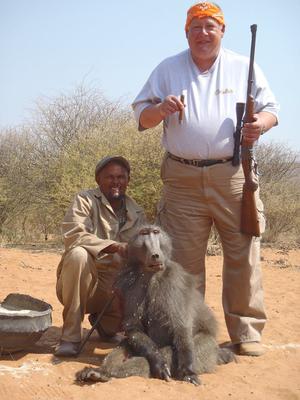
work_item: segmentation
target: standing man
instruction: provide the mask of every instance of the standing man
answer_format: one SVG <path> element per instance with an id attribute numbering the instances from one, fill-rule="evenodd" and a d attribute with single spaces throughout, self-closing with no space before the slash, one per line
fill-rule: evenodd
<path id="1" fill-rule="evenodd" d="M 241 202 L 244 179 L 242 167 L 231 165 L 234 143 L 233 139 L 236 123 L 236 102 L 246 102 L 249 59 L 221 47 L 221 43 L 225 30 L 224 14 L 215 3 L 201 2 L 188 9 L 185 30 L 189 48 L 175 56 L 166 59 L 157 66 L 134 101 L 133 108 L 140 131 L 154 127 L 163 121 L 163 134 L 162 143 L 166 151 L 161 170 L 161 177 L 164 185 L 158 212 L 158 219 L 163 228 L 170 234 L 173 242 L 175 260 L 183 265 L 198 281 L 201 292 L 205 294 L 205 257 L 209 235 L 213 224 L 218 231 L 223 248 L 224 257 L 223 274 L 223 305 L 227 327 L 232 342 L 240 355 L 258 356 L 262 354 L 261 335 L 266 319 L 264 308 L 260 264 L 260 240 L 240 233 Z M 245 144 L 251 145 L 259 139 L 260 135 L 277 124 L 278 105 L 260 68 L 255 64 L 253 91 L 255 102 L 255 121 L 244 125 L 242 132 Z M 257 198 L 261 213 L 261 230 L 264 230 L 263 205 Z"/>
<path id="2" fill-rule="evenodd" d="M 61 340 L 55 352 L 55 356 L 76 356 L 80 346 L 82 331 L 81 325 L 86 313 L 91 313 L 89 322 L 94 323 L 96 316 L 103 308 L 112 295 L 112 287 L 127 250 L 127 242 L 136 231 L 145 221 L 144 211 L 125 193 L 130 179 L 130 166 L 128 161 L 120 156 L 104 157 L 97 165 L 95 171 L 95 178 L 98 185 L 97 189 L 83 191 L 76 195 L 72 204 L 66 214 L 62 226 L 65 245 L 65 251 L 57 271 L 57 297 L 63 305 L 63 324 Z M 111 338 L 119 331 L 121 319 L 120 305 L 116 297 L 105 313 L 97 330 L 101 334 Z"/>

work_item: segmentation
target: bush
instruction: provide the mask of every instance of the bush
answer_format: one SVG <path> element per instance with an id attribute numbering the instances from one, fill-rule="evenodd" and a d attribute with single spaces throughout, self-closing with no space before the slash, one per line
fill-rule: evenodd
<path id="1" fill-rule="evenodd" d="M 107 155 L 122 155 L 130 160 L 132 171 L 129 192 L 145 210 L 149 220 L 154 222 L 157 202 L 161 192 L 160 167 L 163 151 L 161 144 L 161 127 L 139 133 L 130 110 L 122 108 L 120 104 L 107 101 L 98 91 L 80 87 L 68 96 L 64 95 L 49 101 L 40 101 L 30 124 L 21 127 L 0 132 L 0 234 L 4 241 L 36 240 L 59 234 L 61 221 L 68 206 L 75 193 L 85 188 L 95 187 L 94 170 L 97 161 Z M 294 238 L 299 237 L 299 167 L 297 185 L 295 174 L 297 170 L 296 153 L 280 144 L 263 144 L 258 147 L 257 155 L 261 172 L 261 195 L 265 205 L 268 227 L 263 239 L 271 243 L 281 239 L 284 234 Z M 215 247 L 218 241 L 216 233 L 211 234 L 211 244 Z"/>
<path id="2" fill-rule="evenodd" d="M 261 196 L 265 206 L 265 210 L 267 225 L 266 231 L 263 236 L 263 241 L 275 243 L 279 241 L 286 241 L 288 240 L 295 241 L 299 240 L 300 210 L 300 169 L 297 160 L 298 154 L 285 145 L 278 143 L 261 144 L 257 150 L 258 163 L 261 174 L 260 178 Z"/>
<path id="3" fill-rule="evenodd" d="M 130 160 L 132 168 L 132 178 L 128 191 L 144 208 L 150 221 L 154 219 L 156 202 L 159 196 L 161 185 L 159 177 L 160 162 L 163 152 L 160 145 L 160 130 L 150 130 L 145 133 L 138 133 L 130 111 L 122 108 L 118 103 L 112 103 L 105 100 L 101 94 L 94 90 L 86 90 L 80 87 L 68 96 L 64 95 L 48 102 L 39 102 L 31 123 L 20 128 L 0 131 L 0 233 L 2 240 L 17 241 L 48 237 L 50 233 L 58 234 L 61 221 L 68 206 L 75 193 L 85 188 L 96 187 L 94 171 L 97 161 L 107 155 L 121 154 Z"/>

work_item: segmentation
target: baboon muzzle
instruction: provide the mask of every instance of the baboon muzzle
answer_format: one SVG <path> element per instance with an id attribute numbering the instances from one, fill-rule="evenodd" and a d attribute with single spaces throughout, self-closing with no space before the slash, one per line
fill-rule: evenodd
<path id="1" fill-rule="evenodd" d="M 160 239 L 160 231 L 157 229 L 142 229 L 139 234 L 141 238 L 146 249 L 145 256 L 145 264 L 144 266 L 148 269 L 155 270 L 159 270 L 163 269 L 164 259 L 163 254 L 161 250 Z"/>

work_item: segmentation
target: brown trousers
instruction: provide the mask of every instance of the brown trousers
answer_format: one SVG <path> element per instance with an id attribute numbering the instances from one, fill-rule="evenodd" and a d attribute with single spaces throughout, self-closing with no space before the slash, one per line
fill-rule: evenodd
<path id="1" fill-rule="evenodd" d="M 241 198 L 244 179 L 242 168 L 232 166 L 231 162 L 201 168 L 180 163 L 171 159 L 166 156 L 162 164 L 161 175 L 164 186 L 158 212 L 158 222 L 171 236 L 174 250 L 173 255 L 175 260 L 181 264 L 186 270 L 195 275 L 201 292 L 205 295 L 205 258 L 209 236 L 213 223 L 218 231 L 222 244 L 224 257 L 223 264 L 223 289 L 222 298 L 226 324 L 232 343 L 255 341 L 260 341 L 266 318 L 263 301 L 263 294 L 260 264 L 260 239 L 241 234 L 240 229 Z M 264 218 L 261 211 L 261 231 L 264 229 Z M 263 205 L 258 197 L 258 204 L 262 212 Z"/>
<path id="2" fill-rule="evenodd" d="M 81 342 L 82 332 L 82 323 L 86 313 L 91 313 L 100 312 L 112 295 L 112 287 L 116 275 L 116 271 L 104 270 L 100 270 L 97 266 L 93 257 L 82 247 L 75 247 L 67 252 L 64 256 L 62 263 L 62 267 L 58 276 L 56 289 L 58 299 L 63 305 L 63 326 L 61 339 L 66 341 L 77 342 Z M 111 305 L 103 316 L 101 324 L 105 331 L 109 335 L 113 335 L 120 330 L 121 315 L 119 301 L 117 296 Z"/>

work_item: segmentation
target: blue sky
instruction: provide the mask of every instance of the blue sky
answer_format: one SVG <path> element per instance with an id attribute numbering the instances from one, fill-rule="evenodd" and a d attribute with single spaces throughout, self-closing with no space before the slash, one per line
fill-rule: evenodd
<path id="1" fill-rule="evenodd" d="M 0 127 L 15 126 L 30 118 L 31 112 L 35 107 L 35 101 L 41 97 L 55 97 L 62 93 L 69 93 L 80 84 L 99 88 L 108 100 L 117 100 L 121 98 L 123 103 L 129 104 L 140 89 L 154 67 L 164 58 L 181 51 L 187 47 L 184 31 L 186 12 L 194 0 L 122 0 L 107 1 L 99 0 L 0 0 Z M 262 140 L 280 142 L 300 152 L 300 136 L 298 132 L 297 115 L 300 111 L 300 61 L 298 20 L 300 13 L 300 0 L 287 0 L 283 2 L 271 0 L 254 0 L 248 1 L 220 0 L 219 4 L 223 9 L 226 21 L 226 32 L 223 41 L 223 46 L 249 56 L 250 42 L 250 25 L 254 23 L 258 24 L 256 51 L 256 61 L 263 69 L 272 89 L 281 105 L 280 124 L 265 136 Z"/>

